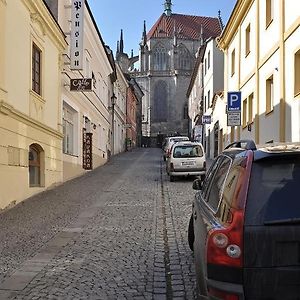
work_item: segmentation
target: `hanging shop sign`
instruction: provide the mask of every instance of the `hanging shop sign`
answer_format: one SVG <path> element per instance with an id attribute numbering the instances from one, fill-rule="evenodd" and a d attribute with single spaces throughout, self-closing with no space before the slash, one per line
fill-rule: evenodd
<path id="1" fill-rule="evenodd" d="M 83 40 L 84 18 L 84 6 L 85 0 L 72 0 L 71 19 L 71 24 L 70 47 L 70 66 L 71 70 L 83 70 Z"/>
<path id="2" fill-rule="evenodd" d="M 79 92 L 83 91 L 88 92 L 88 91 L 92 91 L 92 79 L 90 78 L 82 78 L 78 79 L 70 79 L 70 90 L 73 91 L 79 91 Z"/>
<path id="3" fill-rule="evenodd" d="M 83 135 L 83 169 L 90 170 L 92 170 L 93 166 L 92 161 L 92 133 L 86 133 L 84 130 Z"/>

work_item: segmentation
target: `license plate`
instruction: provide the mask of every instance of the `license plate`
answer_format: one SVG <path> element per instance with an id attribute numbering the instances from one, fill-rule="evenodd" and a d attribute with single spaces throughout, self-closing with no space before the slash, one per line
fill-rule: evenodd
<path id="1" fill-rule="evenodd" d="M 181 165 L 184 166 L 191 166 L 195 165 L 195 161 L 184 161 L 186 162 L 182 162 Z"/>

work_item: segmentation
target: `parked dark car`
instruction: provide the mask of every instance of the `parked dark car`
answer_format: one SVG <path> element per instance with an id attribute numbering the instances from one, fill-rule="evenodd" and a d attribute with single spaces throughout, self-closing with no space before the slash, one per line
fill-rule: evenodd
<path id="1" fill-rule="evenodd" d="M 257 299 L 293 300 L 300 299 L 300 144 L 267 145 L 257 148 L 253 141 L 240 141 L 229 145 L 214 161 L 207 173 L 203 182 L 197 179 L 193 182 L 193 188 L 197 190 L 194 201 L 188 231 L 188 239 L 190 247 L 194 251 L 197 285 L 202 299 L 225 299 L 229 300 L 248 299 L 252 300 Z"/>

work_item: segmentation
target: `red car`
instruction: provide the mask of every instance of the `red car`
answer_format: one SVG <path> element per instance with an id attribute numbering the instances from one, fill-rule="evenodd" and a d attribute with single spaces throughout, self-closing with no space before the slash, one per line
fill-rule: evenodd
<path id="1" fill-rule="evenodd" d="M 193 188 L 197 190 L 188 229 L 188 239 L 190 247 L 194 252 L 196 275 L 200 299 L 214 299 L 231 300 L 250 299 L 295 300 L 300 298 L 300 148 L 300 144 L 267 145 L 258 149 L 253 141 L 239 141 L 230 145 L 217 157 L 207 173 L 204 181 L 196 179 L 193 183 Z"/>

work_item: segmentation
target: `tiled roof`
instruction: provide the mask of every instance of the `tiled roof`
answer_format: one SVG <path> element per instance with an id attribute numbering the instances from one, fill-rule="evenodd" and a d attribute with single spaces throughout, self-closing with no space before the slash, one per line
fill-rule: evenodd
<path id="1" fill-rule="evenodd" d="M 174 26 L 176 31 L 178 39 L 185 39 L 200 40 L 201 24 L 203 29 L 203 35 L 204 41 L 210 37 L 218 37 L 221 33 L 221 28 L 220 23 L 218 18 L 199 16 L 194 16 L 178 14 L 172 14 L 169 16 L 162 14 L 158 20 L 153 26 L 150 30 L 147 35 L 147 39 L 161 37 L 169 37 L 169 38 L 174 36 Z"/>

